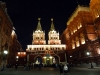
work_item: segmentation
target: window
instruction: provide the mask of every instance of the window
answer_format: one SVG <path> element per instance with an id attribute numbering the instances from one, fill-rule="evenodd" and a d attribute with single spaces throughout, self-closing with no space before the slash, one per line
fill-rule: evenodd
<path id="1" fill-rule="evenodd" d="M 45 49 L 48 50 L 48 48 Z"/>
<path id="2" fill-rule="evenodd" d="M 43 39 L 43 37 L 40 38 Z"/>
<path id="3" fill-rule="evenodd" d="M 64 47 L 62 47 L 62 50 L 64 50 Z"/>

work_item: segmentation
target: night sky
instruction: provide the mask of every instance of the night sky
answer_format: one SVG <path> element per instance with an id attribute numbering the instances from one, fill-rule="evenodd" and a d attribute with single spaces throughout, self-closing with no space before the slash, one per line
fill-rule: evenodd
<path id="1" fill-rule="evenodd" d="M 46 34 L 46 39 L 49 39 L 47 38 L 48 36 L 48 32 L 50 28 L 51 24 L 51 18 L 55 19 L 54 20 L 54 25 L 56 30 L 59 31 L 60 35 L 61 35 L 64 30 L 67 26 L 66 24 L 68 20 L 68 19 L 74 11 L 79 3 L 79 5 L 89 5 L 90 0 L 1 0 L 1 1 L 6 3 L 7 11 L 8 14 L 13 23 L 13 27 L 14 26 L 16 30 L 14 31 L 16 32 L 18 41 L 21 43 L 23 50 L 25 50 L 28 44 L 32 44 L 32 37 L 33 31 L 35 31 L 37 26 L 38 20 L 38 18 L 41 18 L 41 24 L 43 31 L 47 32 L 46 33 L 45 36 Z"/>

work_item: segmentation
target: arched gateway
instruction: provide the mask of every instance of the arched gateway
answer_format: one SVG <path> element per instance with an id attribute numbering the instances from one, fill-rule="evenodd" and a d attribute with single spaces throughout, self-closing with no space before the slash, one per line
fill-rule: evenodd
<path id="1" fill-rule="evenodd" d="M 29 60 L 33 63 L 36 64 L 41 64 L 49 66 L 50 65 L 58 63 L 57 64 L 60 62 L 60 57 L 57 55 L 52 56 L 48 54 L 46 54 L 46 55 L 42 57 L 41 55 L 37 55 L 35 56 L 33 61 Z"/>
<path id="2" fill-rule="evenodd" d="M 53 19 L 51 19 L 51 27 L 48 33 L 48 44 L 46 44 L 45 35 L 45 33 L 42 29 L 40 21 L 40 18 L 38 18 L 38 23 L 37 28 L 35 32 L 33 32 L 33 36 L 32 45 L 27 45 L 27 50 L 26 48 L 27 56 L 27 61 L 30 61 L 36 64 L 37 64 L 41 63 L 46 65 L 50 65 L 54 63 L 65 62 L 66 58 L 64 57 L 67 57 L 63 54 L 65 54 L 66 46 L 65 44 L 61 44 L 61 40 L 59 40 L 59 32 L 56 31 L 53 23 Z"/>

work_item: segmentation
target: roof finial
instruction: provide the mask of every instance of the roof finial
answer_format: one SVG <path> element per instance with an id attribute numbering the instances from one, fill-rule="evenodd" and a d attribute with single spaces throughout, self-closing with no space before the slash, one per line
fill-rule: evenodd
<path id="1" fill-rule="evenodd" d="M 38 18 L 39 22 L 41 19 L 42 18 Z"/>
<path id="2" fill-rule="evenodd" d="M 78 0 L 76 0 L 76 1 L 78 5 L 79 7 L 80 5 L 79 3 Z"/>
<path id="3" fill-rule="evenodd" d="M 51 30 L 55 30 L 55 28 L 53 22 L 53 18 L 51 18 L 51 26 L 50 30 L 53 31 Z"/>
<path id="4" fill-rule="evenodd" d="M 40 22 L 41 18 L 38 18 L 38 23 L 36 31 L 37 30 L 41 30 L 42 31 L 41 23 Z"/>
<path id="5" fill-rule="evenodd" d="M 51 21 L 53 21 L 53 18 L 51 18 Z"/>

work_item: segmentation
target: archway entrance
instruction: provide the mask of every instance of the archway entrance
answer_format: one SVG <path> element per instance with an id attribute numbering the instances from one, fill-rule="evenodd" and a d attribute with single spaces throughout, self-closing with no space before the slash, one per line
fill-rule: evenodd
<path id="1" fill-rule="evenodd" d="M 35 59 L 35 64 L 42 64 L 42 57 L 41 56 L 37 56 Z"/>
<path id="2" fill-rule="evenodd" d="M 53 57 L 49 54 L 48 54 L 44 56 L 43 59 L 43 64 L 47 66 L 48 66 L 52 65 L 52 61 Z"/>
<path id="3" fill-rule="evenodd" d="M 59 57 L 57 56 L 52 56 L 54 57 L 53 60 L 54 65 L 55 64 L 59 64 Z"/>
<path id="4" fill-rule="evenodd" d="M 59 57 L 57 56 L 53 56 L 49 55 L 48 57 L 47 55 L 43 57 L 43 64 L 49 66 L 53 64 L 58 64 L 59 62 Z"/>
<path id="5" fill-rule="evenodd" d="M 42 63 L 42 57 L 40 56 L 36 56 L 34 59 L 34 67 L 38 67 L 40 63 L 41 65 Z"/>

